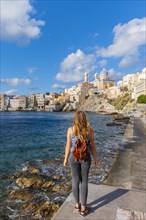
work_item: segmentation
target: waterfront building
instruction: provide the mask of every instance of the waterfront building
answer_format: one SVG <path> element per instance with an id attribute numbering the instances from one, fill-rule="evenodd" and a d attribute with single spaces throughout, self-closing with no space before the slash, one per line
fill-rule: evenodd
<path id="1" fill-rule="evenodd" d="M 8 105 L 7 104 L 6 100 L 7 96 L 8 95 L 2 94 L 0 94 L 0 111 L 6 110 Z"/>
<path id="2" fill-rule="evenodd" d="M 40 93 L 36 93 L 38 94 L 35 94 L 35 96 L 37 104 L 37 109 L 39 110 L 43 110 L 45 106 L 45 95 Z"/>
<path id="3" fill-rule="evenodd" d="M 25 96 L 19 96 L 19 108 L 25 109 L 27 106 L 27 97 Z"/>
<path id="4" fill-rule="evenodd" d="M 10 99 L 10 109 L 14 110 L 18 110 L 19 106 L 19 98 L 20 97 L 16 96 Z"/>
<path id="5" fill-rule="evenodd" d="M 56 98 L 53 100 L 60 103 L 65 103 L 68 97 L 67 94 L 62 92 L 63 93 L 59 93 L 61 94 Z"/>
<path id="6" fill-rule="evenodd" d="M 28 97 L 28 106 L 29 108 L 33 108 L 37 106 L 37 104 L 35 94 L 30 94 Z"/>
<path id="7" fill-rule="evenodd" d="M 49 99 L 49 94 L 45 94 L 44 99 L 45 101 L 45 105 L 48 105 L 49 103 L 50 97 Z"/>
<path id="8" fill-rule="evenodd" d="M 44 94 L 38 93 L 34 95 L 36 96 L 35 97 L 38 104 L 38 100 L 40 99 L 43 99 L 44 98 Z"/>
<path id="9" fill-rule="evenodd" d="M 55 102 L 51 101 L 48 105 L 45 105 L 45 111 L 52 111 L 50 112 L 55 111 L 61 111 L 64 105 L 63 103 Z"/>
<path id="10" fill-rule="evenodd" d="M 50 92 L 49 97 L 48 95 L 49 100 L 55 100 L 53 99 L 58 98 L 59 95 L 58 94 L 54 92 Z"/>

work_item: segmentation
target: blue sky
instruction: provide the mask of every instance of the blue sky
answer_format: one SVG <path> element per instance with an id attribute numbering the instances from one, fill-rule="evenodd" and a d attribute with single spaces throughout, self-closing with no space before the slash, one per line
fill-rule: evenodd
<path id="1" fill-rule="evenodd" d="M 95 72 L 101 73 L 104 67 L 109 71 L 109 76 L 117 81 L 123 78 L 122 76 L 140 71 L 145 67 L 146 63 L 144 52 L 146 42 L 145 29 L 146 22 L 145 1 L 141 0 L 136 1 L 130 0 L 117 1 L 113 0 L 101 1 L 100 0 L 94 1 L 66 1 L 20 0 L 15 1 L 11 0 L 0 0 L 1 6 L 1 69 L 1 93 L 21 95 L 27 95 L 33 93 L 44 93 L 52 91 L 59 92 L 74 85 L 83 80 L 84 72 L 88 71 L 90 81 L 92 81 Z"/>

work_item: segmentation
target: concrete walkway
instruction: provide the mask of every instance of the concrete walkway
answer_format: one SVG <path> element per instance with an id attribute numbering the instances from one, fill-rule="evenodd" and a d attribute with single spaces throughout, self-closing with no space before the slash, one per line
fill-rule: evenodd
<path id="1" fill-rule="evenodd" d="M 144 127 L 144 124 L 141 119 L 137 118 L 135 118 L 127 127 L 124 137 L 123 142 L 124 146 L 124 150 L 120 152 L 116 162 L 115 162 L 111 172 L 109 176 L 106 181 L 108 185 L 117 186 L 123 187 L 129 189 L 133 189 L 146 190 L 146 127 Z"/>
<path id="2" fill-rule="evenodd" d="M 92 208 L 89 214 L 85 217 L 84 218 L 75 212 L 74 207 L 74 202 L 72 194 L 70 194 L 70 195 L 60 208 L 52 220 L 78 220 L 82 219 L 89 220 L 115 220 L 116 218 L 117 210 L 119 207 L 121 208 L 139 211 L 142 212 L 146 212 L 146 192 L 137 190 L 129 190 L 117 187 L 103 185 L 99 185 L 89 184 L 88 202 L 88 206 Z M 124 220 L 126 219 L 121 219 Z"/>
<path id="3" fill-rule="evenodd" d="M 138 118 L 134 118 L 128 125 L 122 142 L 124 149 L 120 153 L 112 169 L 106 182 L 107 185 L 99 185 L 89 184 L 88 205 L 91 209 L 90 214 L 83 218 L 79 214 L 75 213 L 74 207 L 74 203 L 73 198 L 71 193 L 55 215 L 52 220 L 76 220 L 80 219 L 91 220 L 130 220 L 139 219 L 146 220 L 146 217 L 142 218 L 117 218 L 117 211 L 121 208 L 125 210 L 133 210 L 139 212 L 146 213 L 146 142 L 146 127 L 144 127 L 144 123 Z"/>

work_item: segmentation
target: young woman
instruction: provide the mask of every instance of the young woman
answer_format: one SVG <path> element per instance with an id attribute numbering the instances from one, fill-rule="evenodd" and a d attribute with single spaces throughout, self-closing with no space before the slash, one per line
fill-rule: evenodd
<path id="1" fill-rule="evenodd" d="M 92 153 L 94 160 L 95 165 L 97 165 L 98 164 L 95 145 L 94 142 L 94 133 L 90 125 L 86 115 L 84 111 L 79 111 L 75 113 L 73 127 L 68 128 L 67 135 L 67 140 L 65 152 L 64 166 L 68 165 L 67 164 L 68 158 L 69 156 L 69 163 L 71 168 L 72 176 L 72 189 L 75 202 L 75 208 L 78 213 L 82 216 L 86 216 L 88 214 L 89 210 L 86 205 L 87 200 L 88 188 L 88 178 L 89 170 L 91 163 L 91 157 L 90 152 Z M 88 143 L 87 147 L 88 151 L 87 161 L 75 160 L 72 153 L 73 152 L 75 148 L 75 144 L 77 139 L 79 139 L 82 141 L 84 140 L 88 142 Z M 79 189 L 79 187 L 80 183 L 81 185 Z"/>

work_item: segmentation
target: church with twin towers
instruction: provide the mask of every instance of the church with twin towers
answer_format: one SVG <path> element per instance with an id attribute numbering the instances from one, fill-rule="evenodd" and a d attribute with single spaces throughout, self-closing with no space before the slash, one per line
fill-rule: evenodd
<path id="1" fill-rule="evenodd" d="M 109 79 L 108 72 L 106 69 L 103 69 L 103 70 L 100 74 L 96 73 L 94 75 L 94 80 L 89 82 L 89 73 L 87 72 L 84 73 L 84 82 L 79 83 L 78 86 L 88 85 L 91 88 L 96 88 L 98 92 L 99 91 L 103 91 L 103 90 L 113 86 L 115 86 L 115 81 L 110 78 Z"/>
<path id="2" fill-rule="evenodd" d="M 77 105 L 83 102 L 86 96 L 93 94 L 97 94 L 95 93 L 101 94 L 105 92 L 106 91 L 104 90 L 109 91 L 110 88 L 114 88 L 115 86 L 115 81 L 109 78 L 107 70 L 103 69 L 103 70 L 100 74 L 96 73 L 94 75 L 94 79 L 93 81 L 89 81 L 89 73 L 87 72 L 84 73 L 84 81 L 77 83 L 79 84 L 68 89 L 65 89 L 65 94 L 69 97 L 69 101 L 74 104 Z"/>

